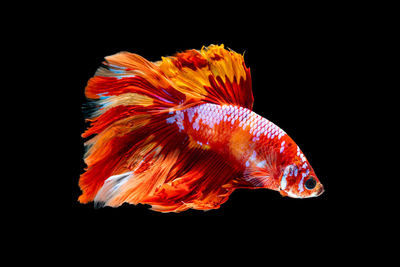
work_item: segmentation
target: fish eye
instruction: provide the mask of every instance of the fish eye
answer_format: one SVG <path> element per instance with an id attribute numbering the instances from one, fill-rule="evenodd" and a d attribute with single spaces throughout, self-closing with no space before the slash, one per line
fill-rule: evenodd
<path id="1" fill-rule="evenodd" d="M 305 184 L 304 184 L 306 189 L 311 190 L 315 188 L 316 184 L 316 179 L 313 177 L 308 178 L 305 182 Z"/>

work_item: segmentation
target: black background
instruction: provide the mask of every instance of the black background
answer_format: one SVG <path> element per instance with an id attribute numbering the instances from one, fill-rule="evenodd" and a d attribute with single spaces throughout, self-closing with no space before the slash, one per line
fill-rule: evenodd
<path id="1" fill-rule="evenodd" d="M 242 21 L 213 21 L 209 19 L 203 24 L 193 24 L 194 18 L 187 17 L 182 25 L 180 17 L 173 20 L 158 20 L 151 25 L 132 20 L 132 25 L 107 21 L 106 15 L 85 24 L 78 30 L 71 28 L 67 39 L 71 75 L 67 82 L 72 98 L 69 108 L 68 121 L 71 126 L 66 131 L 69 137 L 67 142 L 69 168 L 64 174 L 71 183 L 70 215 L 68 219 L 71 225 L 80 230 L 79 239 L 94 246 L 93 241 L 87 241 L 87 236 L 105 235 L 109 238 L 129 236 L 128 240 L 144 235 L 140 240 L 151 246 L 153 241 L 168 248 L 168 240 L 179 240 L 180 248 L 204 241 L 215 250 L 228 244 L 241 247 L 257 246 L 257 253 L 263 253 L 263 248 L 253 242 L 283 242 L 291 244 L 324 244 L 341 238 L 342 229 L 358 231 L 358 227 L 348 216 L 357 216 L 359 203 L 346 201 L 351 194 L 344 185 L 349 155 L 342 152 L 349 145 L 343 140 L 349 117 L 354 116 L 347 109 L 351 97 L 359 92 L 350 78 L 354 73 L 354 53 L 357 48 L 354 42 L 357 38 L 357 30 L 332 17 L 325 19 L 323 13 L 316 18 L 262 20 L 253 21 L 251 16 Z M 148 206 L 140 205 L 136 206 L 125 204 L 118 208 L 94 209 L 93 203 L 83 205 L 77 202 L 80 191 L 78 184 L 79 177 L 85 166 L 82 159 L 84 151 L 81 134 L 86 127 L 81 109 L 85 101 L 84 90 L 87 80 L 93 75 L 105 56 L 124 51 L 136 53 L 151 61 L 156 61 L 165 56 L 187 49 L 199 49 L 210 44 L 222 44 L 244 55 L 246 65 L 251 68 L 254 99 L 253 111 L 275 123 L 293 138 L 305 154 L 325 188 L 325 193 L 318 198 L 304 199 L 283 198 L 278 192 L 267 190 L 236 190 L 226 203 L 216 210 L 205 211 L 190 210 L 180 213 L 160 213 L 149 210 Z"/>

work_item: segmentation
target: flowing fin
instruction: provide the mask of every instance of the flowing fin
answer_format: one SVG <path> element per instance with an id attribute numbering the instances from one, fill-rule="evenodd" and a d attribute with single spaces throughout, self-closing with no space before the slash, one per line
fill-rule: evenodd
<path id="1" fill-rule="evenodd" d="M 117 207 L 125 202 L 132 204 L 142 203 L 151 205 L 153 210 L 164 212 L 179 212 L 191 208 L 203 210 L 215 209 L 225 202 L 234 189 L 228 185 L 238 173 L 218 155 L 213 152 L 197 149 L 185 149 L 173 150 L 165 149 L 165 151 L 144 160 L 136 166 L 136 171 L 125 173 L 127 174 L 109 177 L 99 191 L 95 199 L 97 205 Z M 188 141 L 182 146 L 187 147 Z"/>
<path id="2" fill-rule="evenodd" d="M 88 147 L 84 159 L 87 166 L 79 181 L 82 193 L 78 200 L 83 203 L 95 201 L 97 206 L 118 206 L 125 202 L 134 204 L 141 203 L 152 205 L 152 209 L 164 212 L 181 211 L 189 208 L 204 209 L 216 208 L 225 201 L 233 190 L 228 184 L 240 174 L 220 156 L 207 149 L 193 145 L 186 133 L 175 123 L 169 123 L 174 112 L 207 101 L 222 101 L 223 87 L 215 87 L 213 92 L 205 90 L 205 94 L 200 94 L 195 87 L 191 90 L 182 87 L 171 77 L 166 74 L 158 63 L 152 63 L 137 55 L 126 52 L 122 52 L 107 58 L 93 78 L 89 80 L 85 93 L 94 107 L 86 117 L 91 126 L 81 135 L 89 140 L 84 144 Z M 221 65 L 222 70 L 214 76 L 209 77 L 209 81 L 215 80 L 228 81 L 226 68 Z M 247 80 L 234 71 L 232 78 L 235 83 L 234 88 L 238 89 L 239 84 L 249 84 Z M 233 104 L 233 99 L 228 99 L 224 102 Z M 244 68 L 244 76 L 249 78 Z M 215 54 L 215 61 L 219 56 Z M 224 76 L 217 76 L 222 72 Z"/>
<path id="3" fill-rule="evenodd" d="M 125 184 L 128 179 L 133 173 L 134 172 L 128 172 L 119 175 L 115 175 L 110 177 L 106 180 L 105 181 L 102 187 L 97 193 L 95 199 L 94 197 L 95 207 L 98 208 L 103 207 L 104 205 L 110 201 L 115 194 L 118 194 L 118 190 L 121 186 L 121 185 Z"/>
<path id="4" fill-rule="evenodd" d="M 135 170 L 142 160 L 158 153 L 169 143 L 173 142 L 175 138 L 179 140 L 185 138 L 184 134 L 177 131 L 173 126 L 165 123 L 170 114 L 165 113 L 155 116 L 151 116 L 147 114 L 138 114 L 116 121 L 86 142 L 89 147 L 85 155 L 85 162 L 88 167 L 85 172 L 81 175 L 79 184 L 83 192 L 78 201 L 85 203 L 92 201 L 100 189 L 107 178 L 124 173 Z"/>
<path id="5" fill-rule="evenodd" d="M 160 70 L 156 65 L 137 55 L 126 52 L 122 52 L 112 56 L 108 56 L 103 64 L 97 71 L 94 77 L 89 80 L 85 92 L 86 96 L 91 104 L 91 112 L 86 115 L 90 126 L 81 136 L 85 138 L 91 138 L 85 144 L 87 148 L 84 160 L 87 165 L 86 172 L 81 175 L 79 184 L 83 193 L 79 198 L 80 202 L 86 203 L 92 201 L 107 178 L 129 171 L 138 162 L 135 157 L 146 156 L 145 152 L 152 153 L 149 147 L 152 143 L 150 139 L 160 136 L 173 136 L 175 129 L 165 123 L 166 119 L 170 116 L 169 111 L 179 107 L 186 100 L 186 96 L 174 88 L 173 84 Z"/>
<path id="6" fill-rule="evenodd" d="M 233 51 L 224 49 L 224 45 L 211 45 L 207 48 L 203 47 L 200 51 L 196 50 L 188 50 L 170 57 L 163 57 L 162 60 L 156 63 L 166 76 L 173 81 L 179 90 L 190 98 L 216 104 L 231 104 L 247 108 L 252 109 L 254 100 L 252 92 L 251 83 L 250 69 L 245 66 L 243 56 Z"/>

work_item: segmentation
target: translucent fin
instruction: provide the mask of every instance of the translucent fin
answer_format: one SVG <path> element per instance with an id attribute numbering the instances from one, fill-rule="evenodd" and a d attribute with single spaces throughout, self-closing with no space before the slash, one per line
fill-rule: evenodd
<path id="1" fill-rule="evenodd" d="M 91 126 L 81 135 L 89 140 L 84 144 L 88 147 L 85 157 L 86 168 L 79 181 L 82 193 L 78 200 L 83 203 L 94 201 L 99 205 L 118 206 L 125 202 L 134 204 L 143 203 L 152 205 L 153 209 L 164 212 L 185 210 L 189 208 L 202 209 L 216 208 L 227 199 L 233 188 L 228 185 L 239 175 L 235 168 L 214 152 L 191 146 L 188 136 L 174 124 L 168 123 L 174 111 L 180 110 L 206 102 L 221 104 L 232 104 L 251 108 L 253 101 L 250 72 L 244 64 L 242 56 L 221 46 L 212 46 L 199 51 L 193 50 L 184 52 L 155 63 L 150 62 L 135 54 L 124 52 L 109 56 L 93 77 L 89 80 L 85 93 L 91 104 L 87 119 Z"/>
<path id="2" fill-rule="evenodd" d="M 223 45 L 211 45 L 208 47 L 203 47 L 200 51 L 196 50 L 188 50 L 170 57 L 163 57 L 162 60 L 156 63 L 166 76 L 173 81 L 178 90 L 197 101 L 202 100 L 202 101 L 217 104 L 231 104 L 251 109 L 254 101 L 252 91 L 250 69 L 245 66 L 243 56 L 231 50 L 226 50 Z"/>
<path id="3" fill-rule="evenodd" d="M 84 203 L 92 201 L 108 177 L 131 171 L 137 160 L 133 157 L 137 157 L 149 149 L 150 144 L 154 145 L 153 138 L 164 135 L 173 136 L 175 130 L 165 122 L 169 116 L 169 111 L 177 107 L 185 101 L 186 96 L 174 87 L 172 82 L 160 71 L 158 66 L 137 55 L 126 52 L 122 52 L 109 57 L 97 71 L 94 77 L 89 80 L 85 92 L 90 104 L 90 110 L 87 114 L 87 121 L 91 123 L 89 127 L 81 136 L 85 138 L 90 138 L 85 144 L 87 148 L 85 155 L 85 162 L 88 166 L 85 173 L 81 175 L 79 184 L 83 192 L 78 200 Z"/>
<path id="4" fill-rule="evenodd" d="M 190 208 L 204 210 L 215 209 L 225 202 L 234 189 L 229 185 L 238 174 L 224 159 L 212 152 L 199 149 L 191 149 L 185 150 L 181 150 L 165 151 L 151 158 L 147 158 L 143 161 L 139 163 L 135 171 L 121 175 L 109 177 L 99 191 L 95 199 L 101 205 L 116 207 L 126 202 L 132 204 L 136 204 L 140 203 L 152 205 L 152 209 L 161 212 L 178 212 L 186 210 Z"/>

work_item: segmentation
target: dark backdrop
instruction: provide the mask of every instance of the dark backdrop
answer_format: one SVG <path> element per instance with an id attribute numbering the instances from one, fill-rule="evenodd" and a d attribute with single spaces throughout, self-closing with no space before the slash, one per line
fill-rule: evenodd
<path id="1" fill-rule="evenodd" d="M 322 21 L 299 24 L 292 22 L 277 21 L 273 24 L 249 22 L 237 27 L 229 24 L 217 26 L 210 24 L 192 28 L 188 25 L 178 26 L 159 24 L 153 27 L 127 26 L 121 29 L 112 24 L 107 24 L 100 31 L 95 23 L 89 23 L 77 32 L 70 30 L 67 42 L 69 49 L 68 61 L 71 66 L 67 87 L 72 97 L 68 117 L 69 122 L 67 143 L 69 168 L 63 173 L 71 184 L 70 201 L 71 224 L 82 230 L 82 236 L 92 231 L 101 232 L 105 229 L 126 229 L 133 233 L 163 234 L 173 239 L 178 235 L 199 241 L 210 233 L 219 240 L 238 235 L 260 237 L 260 241 L 281 238 L 288 242 L 319 241 L 342 227 L 352 227 L 345 212 L 357 212 L 356 204 L 346 203 L 347 193 L 343 176 L 348 155 L 343 153 L 343 136 L 346 131 L 345 117 L 350 116 L 341 109 L 349 104 L 346 95 L 355 93 L 352 83 L 347 80 L 351 75 L 352 55 L 352 33 L 345 31 L 338 21 Z M 93 203 L 84 205 L 77 202 L 80 191 L 78 184 L 79 177 L 85 166 L 82 159 L 84 150 L 80 135 L 86 128 L 81 108 L 85 100 L 83 92 L 87 81 L 93 75 L 105 56 L 124 51 L 136 53 L 151 61 L 159 60 L 161 56 L 171 55 L 178 51 L 222 43 L 227 47 L 244 54 L 246 65 L 251 68 L 254 98 L 254 111 L 275 123 L 293 138 L 307 157 L 325 188 L 325 193 L 318 198 L 304 199 L 282 198 L 279 193 L 271 190 L 236 190 L 220 209 L 207 211 L 190 210 L 177 214 L 173 213 L 163 214 L 152 211 L 143 205 L 136 206 L 125 204 L 118 208 L 94 209 Z"/>

